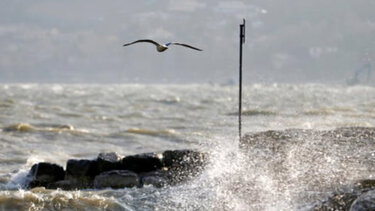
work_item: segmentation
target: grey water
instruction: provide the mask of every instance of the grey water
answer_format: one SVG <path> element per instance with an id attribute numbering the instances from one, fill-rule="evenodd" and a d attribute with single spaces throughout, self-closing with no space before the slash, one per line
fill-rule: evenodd
<path id="1" fill-rule="evenodd" d="M 256 163 L 256 168 L 245 167 L 251 159 L 238 149 L 237 114 L 237 87 L 211 84 L 173 85 L 139 84 L 76 85 L 63 84 L 0 84 L 0 194 L 0 210 L 71 210 L 209 210 L 303 210 L 332 191 L 327 187 L 310 189 L 297 179 L 294 184 L 281 185 L 283 181 L 270 177 L 265 160 L 252 160 L 252 164 Z M 310 84 L 248 84 L 243 89 L 243 133 L 250 133 L 272 130 L 286 130 L 292 128 L 327 130 L 343 127 L 375 127 L 375 88 L 370 86 L 357 86 Z M 201 175 L 189 182 L 174 187 L 156 188 L 152 187 L 136 188 L 70 191 L 37 189 L 29 190 L 22 189 L 22 184 L 29 169 L 35 163 L 43 161 L 56 163 L 65 167 L 65 162 L 71 158 L 94 158 L 101 152 L 117 152 L 123 156 L 132 154 L 186 148 L 199 150 L 210 153 L 210 162 Z M 305 163 L 323 169 L 320 175 L 314 175 L 316 180 L 328 184 L 335 167 L 340 169 L 340 177 L 347 177 L 351 179 L 372 178 L 371 174 L 367 175 L 353 174 L 353 168 L 342 168 L 347 164 L 345 160 L 338 164 L 334 157 L 326 157 L 327 146 L 317 144 L 313 137 L 298 148 L 290 147 L 289 152 L 291 173 L 288 177 L 294 178 L 302 172 L 306 174 Z M 358 168 L 363 168 L 362 163 L 374 160 L 375 146 L 356 148 L 345 145 L 336 147 L 346 154 L 356 155 Z M 322 159 L 312 160 L 301 159 L 308 153 L 310 148 L 318 149 L 325 161 L 336 165 L 321 165 Z M 268 153 L 259 149 L 261 154 Z"/>

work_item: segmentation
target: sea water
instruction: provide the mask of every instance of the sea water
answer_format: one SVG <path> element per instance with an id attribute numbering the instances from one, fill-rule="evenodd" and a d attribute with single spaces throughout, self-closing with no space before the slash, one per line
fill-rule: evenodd
<path id="1" fill-rule="evenodd" d="M 270 177 L 267 165 L 263 160 L 252 160 L 247 153 L 238 149 L 238 87 L 211 84 L 175 85 L 125 84 L 88 85 L 48 84 L 1 84 L 0 89 L 0 201 L 0 210 L 71 210 L 213 210 L 304 210 L 318 199 L 308 195 L 320 195 L 312 192 L 317 191 L 324 194 L 328 189 L 311 190 L 299 187 L 305 184 L 297 182 L 293 185 L 280 187 L 283 181 Z M 328 130 L 340 127 L 375 127 L 375 88 L 367 86 L 354 86 L 311 84 L 249 84 L 243 88 L 243 134 L 272 130 L 284 131 L 291 128 L 322 130 Z M 42 189 L 24 190 L 25 175 L 33 164 L 41 161 L 56 163 L 64 167 L 67 160 L 71 158 L 84 159 L 93 159 L 101 152 L 116 152 L 123 156 L 146 152 L 160 152 L 166 150 L 187 148 L 206 152 L 210 154 L 209 164 L 199 176 L 186 183 L 171 187 L 157 188 L 151 187 L 137 188 L 67 191 Z M 292 178 L 301 171 L 306 171 L 302 166 L 301 156 L 292 156 L 302 152 L 308 153 L 309 145 L 308 139 L 305 145 L 297 150 L 291 148 L 289 153 L 293 164 Z M 375 149 L 370 147 L 367 151 L 362 148 L 358 149 L 345 146 L 346 154 L 359 155 L 358 166 L 361 167 L 361 162 L 374 161 L 374 157 L 359 156 L 375 153 Z M 327 182 L 328 169 L 315 179 Z M 324 153 L 327 146 L 313 145 Z M 342 175 L 354 176 L 342 167 Z M 317 166 L 321 164 L 310 161 L 310 166 Z M 251 168 L 246 164 L 257 163 Z"/>

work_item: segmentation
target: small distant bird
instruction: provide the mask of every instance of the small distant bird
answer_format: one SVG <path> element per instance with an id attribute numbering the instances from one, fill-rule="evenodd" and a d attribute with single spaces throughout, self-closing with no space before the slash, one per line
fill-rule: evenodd
<path id="1" fill-rule="evenodd" d="M 129 43 L 122 45 L 124 46 L 128 46 L 137 43 L 144 42 L 151 43 L 155 45 L 158 52 L 162 52 L 166 50 L 167 50 L 170 45 L 177 45 L 193 49 L 198 51 L 202 51 L 203 50 L 186 44 L 173 42 L 167 43 L 163 45 L 160 44 L 155 41 L 148 39 L 142 39 Z"/>

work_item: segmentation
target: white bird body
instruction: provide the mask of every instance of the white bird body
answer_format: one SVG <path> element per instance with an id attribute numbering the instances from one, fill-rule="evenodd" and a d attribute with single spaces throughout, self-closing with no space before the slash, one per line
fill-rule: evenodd
<path id="1" fill-rule="evenodd" d="M 154 44 L 156 46 L 156 50 L 159 52 L 163 52 L 163 51 L 167 50 L 169 45 L 177 45 L 193 49 L 198 51 L 202 51 L 202 49 L 197 48 L 190 45 L 185 44 L 181 43 L 172 42 L 164 44 L 165 45 L 160 44 L 155 41 L 148 39 L 141 39 L 143 40 L 139 40 L 129 43 L 122 45 L 124 46 L 128 46 L 136 43 L 145 42 Z"/>

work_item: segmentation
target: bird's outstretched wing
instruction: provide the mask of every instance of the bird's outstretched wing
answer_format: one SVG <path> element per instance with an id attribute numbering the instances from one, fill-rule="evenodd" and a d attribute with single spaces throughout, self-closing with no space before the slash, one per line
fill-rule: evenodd
<path id="1" fill-rule="evenodd" d="M 139 40 L 129 43 L 123 45 L 123 46 L 127 46 L 137 43 L 142 42 L 146 42 L 151 43 L 157 46 L 160 46 L 160 44 L 152 40 L 148 39 L 142 39 L 140 40 Z"/>
<path id="2" fill-rule="evenodd" d="M 188 45 L 183 43 L 179 43 L 174 42 L 170 43 L 167 43 L 166 46 L 173 45 L 178 45 L 186 47 L 199 51 L 203 51 L 204 50 Z"/>

